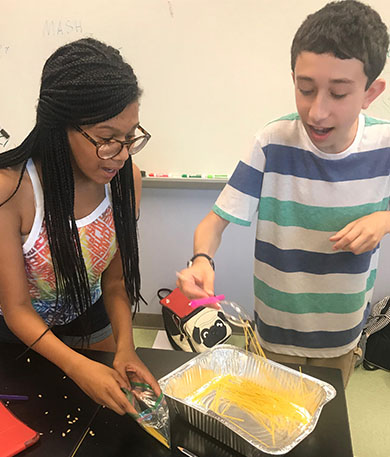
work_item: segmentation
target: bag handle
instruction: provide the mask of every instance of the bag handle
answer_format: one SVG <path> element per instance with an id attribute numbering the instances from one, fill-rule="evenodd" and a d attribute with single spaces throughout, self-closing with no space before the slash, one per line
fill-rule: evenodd
<path id="1" fill-rule="evenodd" d="M 157 295 L 159 298 L 161 300 L 168 296 L 169 294 L 173 292 L 173 290 L 168 288 L 161 288 L 157 291 Z"/>

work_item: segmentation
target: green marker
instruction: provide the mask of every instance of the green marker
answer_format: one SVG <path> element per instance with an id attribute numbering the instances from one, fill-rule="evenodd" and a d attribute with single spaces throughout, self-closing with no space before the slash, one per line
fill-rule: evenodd
<path id="1" fill-rule="evenodd" d="M 202 175 L 200 174 L 196 174 L 194 175 L 190 175 L 187 177 L 192 178 L 202 178 Z"/>
<path id="2" fill-rule="evenodd" d="M 224 174 L 217 174 L 215 175 L 209 174 L 205 176 L 206 178 L 211 179 L 227 179 L 228 177 L 228 175 Z"/>
<path id="3" fill-rule="evenodd" d="M 189 176 L 186 174 L 182 174 L 181 176 L 182 178 L 186 178 Z"/>

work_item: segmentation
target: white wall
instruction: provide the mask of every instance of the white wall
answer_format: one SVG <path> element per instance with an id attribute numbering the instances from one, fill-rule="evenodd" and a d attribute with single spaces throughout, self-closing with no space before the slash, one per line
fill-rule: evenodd
<path id="1" fill-rule="evenodd" d="M 153 189 L 143 189 L 139 227 L 142 283 L 142 293 L 151 306 L 142 308 L 141 312 L 160 312 L 160 306 L 156 294 L 157 290 L 163 287 L 174 288 L 176 279 L 175 272 L 181 270 L 192 255 L 192 242 L 194 229 L 200 221 L 209 211 L 218 195 L 219 191 L 209 190 L 165 189 Z M 230 224 L 225 231 L 220 249 L 215 257 L 216 269 L 216 293 L 224 293 L 229 300 L 238 302 L 250 310 L 253 306 L 253 284 L 252 279 L 255 227 L 242 227 Z"/>
<path id="2" fill-rule="evenodd" d="M 126 59 L 134 68 L 144 92 L 141 108 L 141 123 L 153 135 L 148 148 L 137 157 L 137 163 L 144 170 L 158 172 L 231 173 L 238 159 L 249 144 L 255 131 L 271 120 L 295 110 L 294 97 L 290 66 L 290 46 L 295 32 L 306 16 L 326 4 L 326 0 L 83 0 L 3 0 L 1 4 L 0 49 L 0 127 L 5 128 L 11 135 L 9 146 L 20 142 L 33 127 L 42 66 L 49 55 L 62 44 L 90 35 L 118 47 Z M 370 113 L 382 117 L 390 117 L 390 88 L 371 109 Z M 389 0 L 368 0 L 370 4 L 380 12 L 386 22 L 390 24 Z M 385 74 L 390 75 L 389 64 Z"/>
<path id="3" fill-rule="evenodd" d="M 158 289 L 163 287 L 174 288 L 176 279 L 175 272 L 185 267 L 187 261 L 192 255 L 192 242 L 194 229 L 211 208 L 218 195 L 219 191 L 210 190 L 162 189 L 148 188 L 143 190 L 139 228 L 142 283 L 142 292 L 149 305 L 141 307 L 141 312 L 160 313 L 160 305 L 156 294 Z M 252 279 L 254 254 L 255 220 L 250 228 L 231 224 L 225 231 L 220 248 L 215 258 L 216 264 L 216 293 L 223 293 L 228 299 L 244 306 L 250 313 L 253 309 L 254 300 Z M 386 236 L 383 241 L 373 301 L 374 302 L 390 294 L 390 237 Z"/>
<path id="4" fill-rule="evenodd" d="M 373 298 L 372 303 L 379 301 L 383 297 L 390 295 L 390 236 L 386 235 L 383 240 L 381 244 L 381 251 L 379 260 L 378 273 L 375 285 Z"/>

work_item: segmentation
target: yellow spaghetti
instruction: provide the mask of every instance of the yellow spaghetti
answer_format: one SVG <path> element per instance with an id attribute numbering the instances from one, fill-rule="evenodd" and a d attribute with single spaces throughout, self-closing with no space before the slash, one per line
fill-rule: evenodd
<path id="1" fill-rule="evenodd" d="M 253 439 L 258 441 L 267 447 L 275 446 L 277 440 L 285 440 L 286 437 L 298 434 L 308 425 L 318 406 L 319 399 L 316 391 L 309 390 L 301 375 L 299 382 L 293 380 L 287 385 L 276 377 L 272 371 L 262 370 L 260 366 L 259 380 L 236 376 L 211 374 L 209 370 L 205 370 L 204 383 L 196 383 L 198 388 L 186 398 L 191 403 L 212 411 L 233 424 L 237 428 Z M 250 325 L 243 325 L 246 349 L 250 348 L 257 355 L 266 358 L 257 337 L 256 333 Z M 259 426 L 263 429 L 259 433 Z"/>
<path id="2" fill-rule="evenodd" d="M 189 398 L 191 402 L 214 412 L 233 423 L 253 438 L 266 444 L 237 423 L 244 422 L 248 424 L 260 425 L 271 435 L 273 445 L 275 445 L 275 434 L 280 436 L 286 434 L 290 435 L 297 430 L 301 430 L 311 421 L 311 414 L 306 408 L 290 400 L 289 392 L 276 392 L 248 379 L 229 375 L 216 377 L 205 386 L 199 389 Z"/>
<path id="3" fill-rule="evenodd" d="M 258 340 L 256 332 L 253 329 L 249 322 L 244 321 L 240 316 L 240 320 L 243 326 L 243 328 L 245 339 L 245 346 L 246 350 L 247 350 L 251 349 L 254 353 L 262 357 L 266 358 L 265 354 Z"/>
<path id="4" fill-rule="evenodd" d="M 166 438 L 161 432 L 153 427 L 143 424 L 142 426 L 144 429 L 146 431 L 152 436 L 155 438 L 166 447 L 170 450 L 170 446 L 167 439 Z"/>

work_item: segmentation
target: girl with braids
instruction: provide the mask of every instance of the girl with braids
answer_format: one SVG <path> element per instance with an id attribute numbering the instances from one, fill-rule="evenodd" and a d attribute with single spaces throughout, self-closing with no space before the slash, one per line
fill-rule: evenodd
<path id="1" fill-rule="evenodd" d="M 131 307 L 137 308 L 140 298 L 140 281 L 136 221 L 141 189 L 140 173 L 130 157 L 145 146 L 150 136 L 140 125 L 138 116 L 140 91 L 132 68 L 124 62 L 118 51 L 96 40 L 87 38 L 76 41 L 59 48 L 46 62 L 43 70 L 35 127 L 20 146 L 0 155 L 0 341 L 22 341 L 58 366 L 98 403 L 108 406 L 119 414 L 133 411 L 120 387 L 130 388 L 129 379 L 148 382 L 158 395 L 160 391 L 157 382 L 136 355 L 132 338 Z M 79 346 L 88 341 L 88 348 L 115 352 L 113 369 L 91 360 L 70 348 Z"/>

